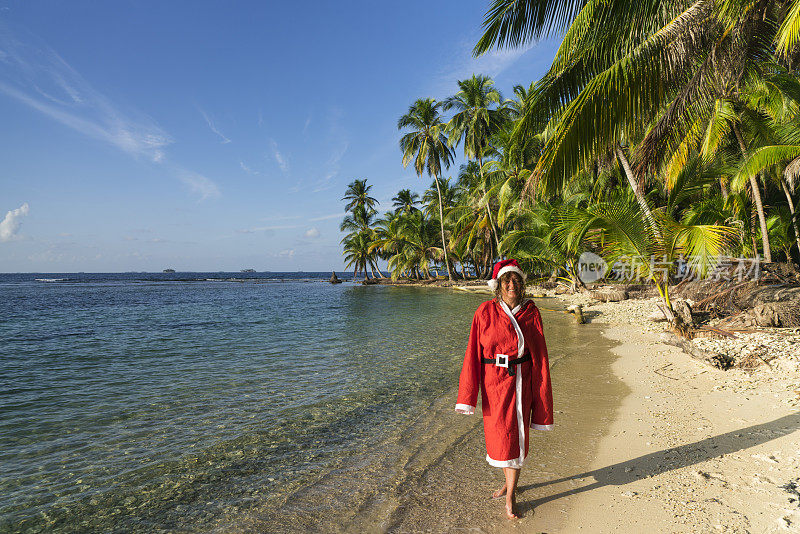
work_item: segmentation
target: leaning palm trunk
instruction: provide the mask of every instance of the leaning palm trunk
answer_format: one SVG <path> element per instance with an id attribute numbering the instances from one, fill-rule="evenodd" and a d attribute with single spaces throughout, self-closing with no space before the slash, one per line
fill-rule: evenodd
<path id="1" fill-rule="evenodd" d="M 441 232 L 442 243 L 448 275 L 448 280 L 453 281 L 453 276 L 451 270 L 444 227 L 443 204 L 441 189 L 437 175 L 434 175 L 434 181 L 436 185 L 439 201 L 439 208 Z"/>
<path id="2" fill-rule="evenodd" d="M 761 232 L 763 249 L 765 262 L 771 263 L 771 250 L 770 246 L 760 190 L 758 183 L 754 174 L 751 174 L 749 177 L 753 198 L 757 210 Z M 747 158 L 747 148 L 740 130 L 735 123 L 732 127 L 742 152 L 743 157 Z"/>
<path id="3" fill-rule="evenodd" d="M 800 254 L 800 233 L 798 229 L 797 219 L 794 204 L 791 195 L 790 191 L 786 183 L 785 179 L 781 178 L 780 182 L 784 193 L 787 199 L 789 205 L 790 211 L 792 218 L 792 223 L 796 239 L 797 248 Z M 787 258 L 791 263 L 791 257 Z"/>
<path id="4" fill-rule="evenodd" d="M 637 202 L 642 210 L 651 228 L 657 237 L 661 238 L 660 231 L 657 225 L 647 202 L 641 190 L 636 181 L 627 158 L 619 143 L 615 147 L 615 152 L 620 161 L 629 184 L 635 195 Z"/>
<path id="5" fill-rule="evenodd" d="M 487 197 L 485 206 L 494 238 L 497 249 L 498 258 L 501 254 L 500 249 L 500 245 L 497 228 L 494 223 L 490 207 L 488 198 Z M 480 171 L 481 181 L 482 185 L 484 182 L 484 173 L 483 168 L 482 157 L 478 157 L 478 162 Z"/>

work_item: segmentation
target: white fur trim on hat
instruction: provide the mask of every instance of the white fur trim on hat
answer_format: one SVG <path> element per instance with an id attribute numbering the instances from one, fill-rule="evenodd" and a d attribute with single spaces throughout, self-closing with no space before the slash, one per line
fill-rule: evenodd
<path id="1" fill-rule="evenodd" d="M 526 276 L 524 272 L 518 267 L 513 265 L 507 265 L 499 269 L 497 277 L 487 281 L 487 284 L 492 291 L 496 291 L 498 286 L 498 279 L 504 274 L 510 272 L 515 272 L 520 275 L 524 283 L 526 280 Z"/>

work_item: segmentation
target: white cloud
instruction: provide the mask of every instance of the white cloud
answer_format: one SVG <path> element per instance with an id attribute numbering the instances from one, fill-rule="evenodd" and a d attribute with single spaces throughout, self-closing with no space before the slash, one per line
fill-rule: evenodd
<path id="1" fill-rule="evenodd" d="M 316 227 L 312 227 L 305 232 L 305 237 L 314 239 L 319 237 L 320 236 L 320 232 L 319 231 Z"/>
<path id="2" fill-rule="evenodd" d="M 37 36 L 27 32 L 23 38 L 13 33 L 4 23 L 0 22 L 0 48 L 5 52 L 0 65 L 0 91 L 70 128 L 113 145 L 128 153 L 154 160 L 160 159 L 159 150 L 173 141 L 150 117 L 131 110 L 123 113 L 106 97 L 95 90 L 83 77 Z"/>
<path id="3" fill-rule="evenodd" d="M 208 198 L 216 198 L 220 196 L 220 192 L 216 184 L 211 180 L 200 174 L 189 171 L 182 171 L 179 175 L 180 180 L 186 184 L 192 192 L 200 195 L 200 201 L 204 200 Z"/>
<path id="4" fill-rule="evenodd" d="M 256 171 L 253 170 L 249 167 L 242 161 L 240 161 L 240 166 L 245 173 L 253 175 L 258 175 L 259 173 L 260 172 Z"/>
<path id="5" fill-rule="evenodd" d="M 211 131 L 217 135 L 222 139 L 221 144 L 227 144 L 233 142 L 219 131 L 211 119 L 205 111 L 199 108 L 198 109 L 206 121 Z"/>
<path id="6" fill-rule="evenodd" d="M 332 219 L 343 218 L 348 214 L 344 212 L 338 212 L 340 213 L 329 214 L 308 219 L 308 221 L 313 222 L 324 220 L 328 220 Z"/>
<path id="7" fill-rule="evenodd" d="M 73 130 L 116 147 L 134 157 L 141 157 L 159 165 L 168 165 L 164 148 L 173 143 L 171 136 L 157 125 L 152 118 L 133 109 L 122 110 L 104 95 L 100 93 L 39 37 L 24 30 L 13 31 L 0 19 L 0 93 L 14 99 Z M 171 168 L 177 177 L 204 198 L 219 196 L 219 191 L 215 184 L 206 178 L 173 164 Z"/>
<path id="8" fill-rule="evenodd" d="M 279 166 L 284 173 L 288 171 L 288 162 L 278 149 L 277 143 L 271 139 L 270 141 L 274 157 Z"/>
<path id="9" fill-rule="evenodd" d="M 23 203 L 21 207 L 8 211 L 4 219 L 0 223 L 0 242 L 5 242 L 14 238 L 19 230 L 21 217 L 28 215 L 29 211 L 29 207 L 28 203 Z"/>
<path id="10" fill-rule="evenodd" d="M 278 255 L 280 257 L 285 257 L 290 258 L 294 257 L 295 253 L 295 249 L 287 249 L 279 252 Z"/>
<path id="11" fill-rule="evenodd" d="M 511 66 L 529 51 L 535 47 L 537 43 L 532 43 L 520 48 L 504 49 L 494 49 L 476 58 L 472 54 L 474 40 L 464 40 L 455 52 L 452 61 L 441 69 L 441 73 L 436 79 L 430 92 L 434 94 L 437 100 L 453 94 L 458 90 L 457 81 L 469 78 L 474 74 L 481 74 L 495 78 Z"/>
<path id="12" fill-rule="evenodd" d="M 266 226 L 254 227 L 246 229 L 240 229 L 235 231 L 238 233 L 244 233 L 246 234 L 260 232 L 274 232 L 275 230 L 292 229 L 300 228 L 300 225 L 276 225 L 274 226 Z"/>

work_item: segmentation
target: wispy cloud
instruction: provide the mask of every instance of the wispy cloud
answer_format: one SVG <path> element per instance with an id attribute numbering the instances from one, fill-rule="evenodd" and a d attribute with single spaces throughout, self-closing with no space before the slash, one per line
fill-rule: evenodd
<path id="1" fill-rule="evenodd" d="M 288 162 L 278 149 L 278 145 L 274 139 L 270 139 L 270 142 L 273 154 L 274 157 L 279 166 L 284 173 L 288 172 L 289 167 Z"/>
<path id="2" fill-rule="evenodd" d="M 0 242 L 6 242 L 16 237 L 20 226 L 20 218 L 29 214 L 29 207 L 28 203 L 24 203 L 18 208 L 8 211 L 4 218 L 0 223 Z"/>
<path id="3" fill-rule="evenodd" d="M 123 113 L 106 97 L 93 89 L 89 83 L 62 58 L 39 38 L 27 31 L 21 38 L 0 20 L 0 49 L 4 53 L 0 62 L 0 92 L 83 134 L 109 143 L 132 155 L 143 156 L 155 161 L 163 157 L 162 148 L 172 143 L 172 139 L 151 118 L 132 110 Z"/>
<path id="4" fill-rule="evenodd" d="M 231 140 L 219 131 L 216 127 L 214 123 L 207 113 L 202 109 L 198 107 L 199 112 L 201 113 L 208 125 L 212 132 L 219 136 L 222 139 L 221 144 L 227 144 L 232 142 Z"/>
<path id="5" fill-rule="evenodd" d="M 305 218 L 299 215 L 280 215 L 276 216 L 265 217 L 260 220 L 264 221 L 268 221 L 287 220 L 297 220 Z"/>
<path id="6" fill-rule="evenodd" d="M 304 134 L 306 134 L 309 127 L 312 121 L 312 116 L 313 115 L 309 114 L 304 124 L 304 126 L 302 132 Z"/>
<path id="7" fill-rule="evenodd" d="M 152 118 L 134 109 L 123 110 L 98 91 L 38 36 L 23 30 L 13 30 L 0 19 L 0 93 L 5 95 L 82 134 L 109 144 L 136 158 L 145 158 L 154 163 L 162 165 L 168 164 L 165 149 L 173 140 Z M 191 178 L 193 173 L 175 165 L 170 165 L 177 177 L 186 183 L 196 183 L 192 190 L 201 194 L 203 198 L 219 195 L 219 190 L 213 182 L 204 176 L 202 180 Z M 190 175 L 189 180 L 183 175 Z"/>
<path id="8" fill-rule="evenodd" d="M 259 173 L 260 172 L 254 170 L 249 167 L 242 161 L 240 161 L 240 166 L 244 172 L 245 171 L 248 174 L 254 175 L 258 175 Z"/>
<path id="9" fill-rule="evenodd" d="M 330 154 L 326 164 L 326 170 L 324 176 L 312 185 L 311 192 L 315 193 L 327 190 L 335 186 L 332 182 L 338 175 L 341 167 L 340 163 L 349 147 L 349 141 L 347 133 L 345 129 L 342 125 L 342 119 L 344 114 L 341 108 L 333 107 L 328 114 L 329 128 L 329 138 L 332 146 Z"/>
<path id="10" fill-rule="evenodd" d="M 309 229 L 304 233 L 304 237 L 309 238 L 315 239 L 320 237 L 320 231 L 315 227 L 313 227 Z"/>
<path id="11" fill-rule="evenodd" d="M 194 193 L 199 195 L 201 201 L 210 198 L 215 198 L 220 196 L 220 192 L 216 184 L 211 180 L 200 174 L 189 171 L 182 171 L 179 175 L 180 180 Z"/>
<path id="12" fill-rule="evenodd" d="M 287 249 L 280 251 L 278 254 L 279 257 L 283 257 L 292 258 L 295 256 L 295 249 Z"/>
<path id="13" fill-rule="evenodd" d="M 457 90 L 457 81 L 468 78 L 475 74 L 484 74 L 494 79 L 509 68 L 527 53 L 537 45 L 530 44 L 520 48 L 510 49 L 493 50 L 477 58 L 473 57 L 472 52 L 475 40 L 465 39 L 456 49 L 450 62 L 441 69 L 440 74 L 435 80 L 433 86 L 430 90 L 433 96 L 440 99 L 452 94 Z"/>
<path id="14" fill-rule="evenodd" d="M 246 234 L 262 232 L 273 232 L 277 230 L 292 229 L 300 228 L 300 225 L 274 225 L 272 226 L 266 226 L 254 227 L 246 229 L 242 229 L 236 230 L 237 233 L 241 233 Z"/>
<path id="15" fill-rule="evenodd" d="M 344 212 L 340 212 L 311 218 L 307 221 L 314 222 L 339 218 L 343 218 L 348 214 Z"/>

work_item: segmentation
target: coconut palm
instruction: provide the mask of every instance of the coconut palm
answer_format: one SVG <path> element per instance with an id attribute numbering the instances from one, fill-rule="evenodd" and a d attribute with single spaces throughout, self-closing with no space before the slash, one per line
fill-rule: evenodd
<path id="1" fill-rule="evenodd" d="M 374 212 L 374 207 L 378 204 L 378 200 L 368 195 L 372 186 L 367 184 L 367 179 L 361 180 L 357 179 L 348 184 L 345 195 L 342 199 L 348 201 L 345 207 L 345 211 L 351 211 L 358 207 L 363 207 L 368 211 Z"/>
<path id="2" fill-rule="evenodd" d="M 425 218 L 420 211 L 401 217 L 402 225 L 401 233 L 405 242 L 405 246 L 389 259 L 388 265 L 392 272 L 393 279 L 397 278 L 401 272 L 410 271 L 430 277 L 430 263 L 441 260 L 444 256 L 444 250 L 438 246 L 437 230 L 435 222 Z"/>
<path id="3" fill-rule="evenodd" d="M 375 254 L 369 249 L 373 238 L 372 232 L 368 230 L 364 230 L 349 235 L 342 239 L 341 243 L 344 245 L 344 254 L 346 263 L 346 267 L 354 266 L 354 278 L 357 276 L 358 272 L 363 271 L 365 280 L 369 278 L 367 272 L 367 266 L 374 270 L 378 267 L 375 262 Z"/>
<path id="4" fill-rule="evenodd" d="M 510 114 L 503 104 L 500 92 L 494 88 L 494 82 L 489 77 L 474 74 L 470 79 L 458 81 L 459 91 L 444 101 L 443 110 L 456 109 L 455 113 L 447 125 L 449 135 L 448 140 L 451 146 L 456 146 L 463 140 L 464 156 L 469 160 L 477 160 L 482 177 L 483 158 L 489 145 L 489 138 L 500 130 Z M 499 238 L 488 201 L 485 205 L 499 253 Z"/>
<path id="5" fill-rule="evenodd" d="M 780 184 L 785 195 L 790 210 L 792 225 L 795 235 L 798 251 L 800 251 L 800 234 L 798 230 L 797 217 L 792 196 L 797 177 L 797 171 L 795 170 L 798 166 L 794 161 L 800 161 L 800 145 L 776 145 L 761 147 L 755 150 L 742 164 L 740 171 L 732 180 L 732 184 L 740 184 L 746 180 L 753 180 L 755 176 L 774 166 L 782 164 L 786 166 L 783 171 L 778 173 L 776 179 Z M 766 232 L 766 228 L 762 228 L 762 232 Z"/>
<path id="6" fill-rule="evenodd" d="M 441 104 L 433 99 L 418 99 L 411 105 L 407 113 L 400 117 L 398 121 L 398 130 L 411 129 L 400 139 L 400 147 L 403 154 L 402 162 L 405 168 L 413 159 L 415 171 L 419 177 L 424 172 L 433 177 L 436 184 L 440 202 L 440 215 L 441 243 L 446 243 L 444 224 L 444 215 L 441 207 L 442 203 L 441 192 L 437 178 L 441 176 L 442 164 L 448 169 L 455 155 L 448 145 L 439 111 Z M 447 247 L 443 247 L 449 280 L 453 280 Z"/>
<path id="7" fill-rule="evenodd" d="M 772 44 L 779 26 L 791 18 L 786 2 L 765 0 L 753 3 L 736 0 L 678 0 L 667 3 L 645 0 L 634 3 L 612 0 L 606 2 L 498 1 L 493 2 L 485 22 L 486 32 L 475 48 L 480 53 L 495 45 L 517 45 L 559 29 L 568 28 L 550 70 L 536 86 L 535 105 L 518 127 L 529 123 L 550 124 L 552 132 L 532 180 L 541 180 L 545 188 L 555 191 L 594 156 L 610 149 L 616 153 L 648 222 L 655 231 L 651 211 L 644 201 L 640 190 L 687 139 L 694 142 L 718 100 L 741 102 L 740 92 L 757 73 L 756 65 L 774 55 Z M 762 231 L 765 236 L 765 218 L 759 185 L 754 178 L 749 183 Z M 737 120 L 731 121 L 731 128 L 744 155 L 752 150 Z M 788 51 L 794 41 L 789 37 L 782 41 Z M 763 246 L 766 258 L 771 256 L 767 239 Z M 788 36 L 797 29 L 783 24 Z M 625 154 L 625 144 L 636 150 Z"/>
<path id="8" fill-rule="evenodd" d="M 413 193 L 410 189 L 401 189 L 395 197 L 392 198 L 394 208 L 396 213 L 409 213 L 420 210 L 416 205 L 419 204 L 419 196 L 417 193 Z"/>
<path id="9" fill-rule="evenodd" d="M 617 269 L 618 273 L 644 277 L 654 283 L 659 294 L 665 316 L 676 329 L 685 334 L 686 327 L 674 312 L 669 292 L 670 277 L 674 274 L 679 258 L 689 258 L 688 267 L 700 276 L 705 275 L 725 250 L 733 235 L 733 229 L 723 225 L 689 225 L 678 222 L 662 211 L 656 212 L 660 232 L 654 232 L 650 224 L 646 224 L 642 213 L 631 194 L 617 196 L 609 200 L 589 205 L 584 210 L 575 210 L 565 217 L 564 226 L 574 234 L 573 239 L 592 230 L 598 231 L 593 240 L 600 249 L 605 260 Z"/>

